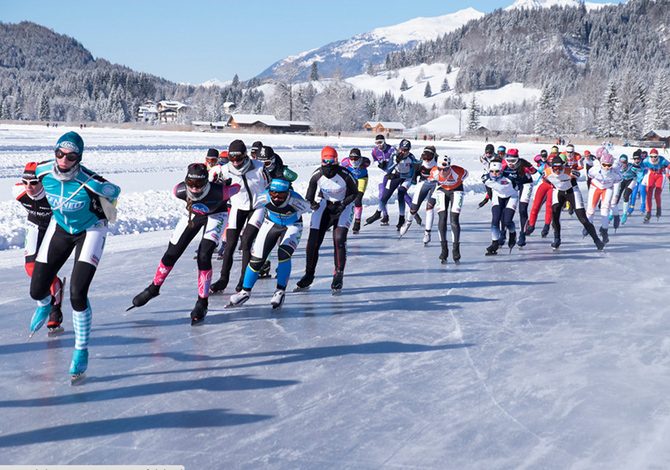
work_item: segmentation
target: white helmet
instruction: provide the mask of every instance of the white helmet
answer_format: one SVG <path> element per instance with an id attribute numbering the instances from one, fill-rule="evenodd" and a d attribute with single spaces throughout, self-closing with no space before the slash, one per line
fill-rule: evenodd
<path id="1" fill-rule="evenodd" d="M 491 161 L 489 164 L 489 171 L 502 171 L 502 162 L 498 161 Z"/>
<path id="2" fill-rule="evenodd" d="M 449 168 L 451 165 L 451 160 L 449 156 L 445 154 L 446 155 L 441 155 L 437 157 L 437 161 L 436 164 L 438 168 L 443 169 Z"/>

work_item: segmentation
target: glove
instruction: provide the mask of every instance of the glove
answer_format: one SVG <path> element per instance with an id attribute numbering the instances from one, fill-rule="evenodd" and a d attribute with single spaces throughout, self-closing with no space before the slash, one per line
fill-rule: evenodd
<path id="1" fill-rule="evenodd" d="M 386 170 L 386 169 L 388 166 L 388 161 L 382 161 L 378 162 L 378 167 L 382 170 Z"/>
<path id="2" fill-rule="evenodd" d="M 580 172 L 577 170 L 571 170 L 571 175 L 577 178 L 580 176 Z"/>
<path id="3" fill-rule="evenodd" d="M 402 161 L 403 160 L 403 156 L 402 156 L 398 154 L 397 156 L 396 154 L 395 161 L 398 163 Z"/>
<path id="4" fill-rule="evenodd" d="M 318 210 L 320 206 L 320 204 L 318 202 L 312 201 L 310 204 L 311 209 L 314 211 Z"/>
<path id="5" fill-rule="evenodd" d="M 484 198 L 478 205 L 479 208 L 481 208 L 489 202 L 488 198 Z"/>
<path id="6" fill-rule="evenodd" d="M 331 210 L 334 216 L 340 216 L 343 211 L 345 206 L 340 202 L 336 202 L 331 206 Z"/>

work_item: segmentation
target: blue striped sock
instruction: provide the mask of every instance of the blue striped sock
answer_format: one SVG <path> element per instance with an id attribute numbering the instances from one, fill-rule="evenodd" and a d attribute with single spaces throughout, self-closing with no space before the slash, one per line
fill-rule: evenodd
<path id="1" fill-rule="evenodd" d="M 87 349 L 90 335 L 92 316 L 92 312 L 89 305 L 85 311 L 73 311 L 73 324 L 75 335 L 75 349 Z"/>

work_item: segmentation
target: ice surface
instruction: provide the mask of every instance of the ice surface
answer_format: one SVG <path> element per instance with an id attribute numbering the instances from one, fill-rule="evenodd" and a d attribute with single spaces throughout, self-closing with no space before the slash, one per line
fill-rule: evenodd
<path id="1" fill-rule="evenodd" d="M 477 209 L 480 194 L 468 194 L 462 213 L 462 264 L 440 265 L 436 229 L 428 248 L 421 243 L 422 230 L 415 226 L 398 242 L 393 212 L 390 227 L 369 226 L 350 238 L 343 294 L 333 298 L 329 288 L 333 266 L 331 233 L 326 236 L 314 285 L 308 292 L 288 293 L 282 310 L 273 312 L 269 304 L 275 281 L 259 280 L 248 303 L 236 309 L 223 309 L 230 293 L 210 298 L 210 312 L 203 326 L 190 327 L 188 315 L 196 299 L 198 273 L 189 248 L 156 298 L 146 306 L 125 313 L 133 296 L 149 283 L 170 235 L 169 231 L 111 236 L 90 292 L 94 318 L 88 379 L 80 386 L 70 387 L 67 372 L 74 342 L 68 301 L 65 310 L 65 335 L 49 339 L 42 330 L 28 343 L 28 325 L 33 308 L 19 250 L 0 251 L 0 309 L 5 327 L 0 332 L 0 446 L 3 464 L 182 464 L 188 468 L 315 468 L 633 469 L 664 468 L 670 458 L 670 378 L 670 327 L 667 320 L 668 217 L 644 226 L 637 214 L 615 234 L 603 254 L 581 235 L 581 226 L 566 214 L 561 250 L 555 253 L 536 231 L 523 251 L 502 249 L 497 257 L 483 257 L 489 238 L 489 207 Z M 291 289 L 304 269 L 305 236 L 294 258 Z M 457 143 L 461 148 L 463 160 L 469 143 Z M 70 262 L 61 273 L 70 276 Z"/>

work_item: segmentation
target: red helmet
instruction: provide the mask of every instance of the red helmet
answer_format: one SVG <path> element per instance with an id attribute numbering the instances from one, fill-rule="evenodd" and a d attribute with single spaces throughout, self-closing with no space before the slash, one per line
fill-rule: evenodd
<path id="1" fill-rule="evenodd" d="M 336 149 L 330 146 L 325 146 L 321 152 L 321 158 L 322 164 L 338 164 L 338 155 Z"/>

